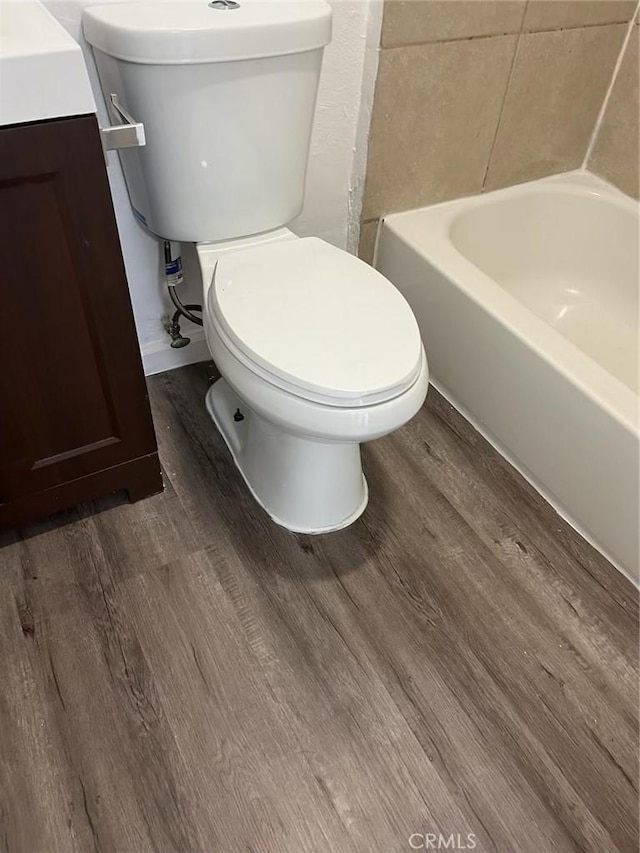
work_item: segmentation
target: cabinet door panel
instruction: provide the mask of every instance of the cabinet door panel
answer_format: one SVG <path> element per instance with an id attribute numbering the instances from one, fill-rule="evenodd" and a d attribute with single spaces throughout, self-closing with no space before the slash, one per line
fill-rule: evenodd
<path id="1" fill-rule="evenodd" d="M 96 119 L 92 116 L 0 129 L 0 481 L 0 502 L 34 491 L 46 489 L 155 451 L 155 441 Z"/>

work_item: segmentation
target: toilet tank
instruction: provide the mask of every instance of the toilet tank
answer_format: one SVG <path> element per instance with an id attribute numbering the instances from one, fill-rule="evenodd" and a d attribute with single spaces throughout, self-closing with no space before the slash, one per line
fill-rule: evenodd
<path id="1" fill-rule="evenodd" d="M 302 209 L 307 162 L 323 49 L 331 37 L 331 9 L 323 0 L 180 0 L 159 0 L 90 6 L 82 13 L 85 38 L 92 45 L 105 101 L 116 95 L 121 106 L 145 128 L 146 146 L 119 151 L 133 210 L 140 221 L 159 237 L 179 241 L 221 241 L 270 230 L 290 222 Z"/>

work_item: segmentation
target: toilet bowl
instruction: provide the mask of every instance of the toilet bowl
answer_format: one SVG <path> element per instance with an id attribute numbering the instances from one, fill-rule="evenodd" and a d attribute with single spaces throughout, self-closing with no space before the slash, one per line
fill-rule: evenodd
<path id="1" fill-rule="evenodd" d="M 365 509 L 369 493 L 360 462 L 360 443 L 386 435 L 408 421 L 421 407 L 427 392 L 429 371 L 414 315 L 396 288 L 368 265 L 316 238 L 297 238 L 284 228 L 274 234 L 222 244 L 199 244 L 197 248 L 203 277 L 205 332 L 208 346 L 222 376 L 209 390 L 205 404 L 253 495 L 275 522 L 292 531 L 315 534 L 339 529 L 352 523 Z"/>

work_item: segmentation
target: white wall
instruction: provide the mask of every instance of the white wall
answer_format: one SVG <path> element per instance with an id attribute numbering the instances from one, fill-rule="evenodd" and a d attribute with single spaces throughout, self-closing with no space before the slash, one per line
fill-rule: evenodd
<path id="1" fill-rule="evenodd" d="M 329 0 L 334 12 L 334 36 L 325 53 L 312 141 L 304 210 L 290 226 L 298 235 L 317 235 L 339 247 L 356 251 L 366 160 L 366 149 L 377 63 L 377 54 L 382 16 L 382 0 Z M 109 156 L 109 176 L 145 370 L 149 374 L 208 357 L 201 330 L 184 320 L 181 330 L 194 341 L 189 347 L 171 350 L 161 320 L 170 304 L 161 279 L 160 247 L 157 240 L 146 232 L 133 217 L 117 155 L 111 152 Z M 82 38 L 80 19 L 84 6 L 110 0 L 44 0 L 45 4 L 83 47 L 102 124 L 108 122 L 90 50 Z M 185 269 L 184 301 L 201 302 L 198 268 L 193 247 L 183 246 Z"/>

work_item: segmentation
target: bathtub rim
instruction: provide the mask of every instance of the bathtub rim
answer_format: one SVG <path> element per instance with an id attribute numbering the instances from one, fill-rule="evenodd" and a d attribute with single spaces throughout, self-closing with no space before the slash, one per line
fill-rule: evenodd
<path id="1" fill-rule="evenodd" d="M 498 201 L 526 195 L 534 189 L 536 193 L 552 194 L 560 189 L 577 196 L 603 198 L 608 203 L 637 215 L 638 207 L 636 202 L 608 183 L 588 172 L 577 171 L 541 179 L 475 196 L 469 196 L 382 217 L 378 231 L 374 261 L 376 266 L 379 244 L 386 228 L 440 274 L 498 322 L 507 327 L 510 332 L 594 402 L 603 407 L 623 427 L 640 439 L 640 396 L 522 303 L 460 252 L 451 240 L 450 230 L 454 220 L 461 212 L 494 204 Z M 428 353 L 428 340 L 425 344 Z"/>

